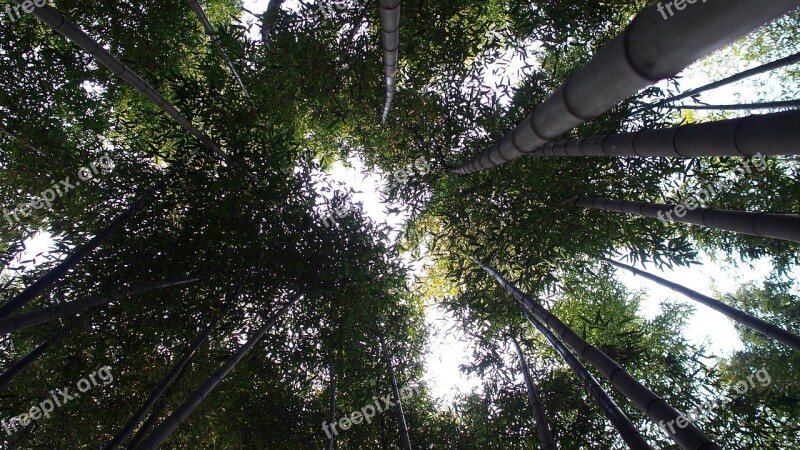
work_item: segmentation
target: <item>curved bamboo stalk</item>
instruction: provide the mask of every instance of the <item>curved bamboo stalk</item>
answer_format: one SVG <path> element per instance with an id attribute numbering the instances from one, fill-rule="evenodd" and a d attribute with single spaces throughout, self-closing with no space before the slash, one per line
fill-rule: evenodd
<path id="1" fill-rule="evenodd" d="M 151 291 L 187 285 L 200 280 L 200 278 L 168 280 L 147 283 L 134 287 L 119 289 L 108 294 L 100 294 L 46 308 L 36 310 L 0 320 L 0 335 L 28 328 L 60 318 L 81 313 L 91 309 L 125 297 Z"/>
<path id="2" fill-rule="evenodd" d="M 780 59 L 748 70 L 746 70 L 726 78 L 686 92 L 670 97 L 652 105 L 649 105 L 632 112 L 632 115 L 648 110 L 657 108 L 686 98 L 693 97 L 707 91 L 728 85 L 742 80 L 751 77 L 793 64 L 800 63 L 800 52 Z"/>
<path id="3" fill-rule="evenodd" d="M 396 402 L 395 406 L 396 416 L 399 425 L 401 442 L 403 450 L 412 450 L 410 440 L 409 431 L 404 413 L 400 394 L 394 368 L 393 357 L 391 353 L 387 351 L 385 341 L 382 335 L 379 335 L 379 338 L 383 356 L 388 369 L 392 391 Z"/>
<path id="4" fill-rule="evenodd" d="M 759 154 L 763 156 L 774 155 L 800 155 L 800 111 L 794 110 L 763 115 L 752 115 L 747 117 L 681 126 L 656 130 L 643 130 L 632 133 L 618 133 L 581 138 L 545 144 L 530 154 L 537 156 L 553 156 L 670 157 L 689 158 L 707 156 L 738 156 L 751 157 Z"/>
<path id="5" fill-rule="evenodd" d="M 282 316 L 301 299 L 303 293 L 298 293 L 285 305 L 243 345 L 239 349 L 223 366 L 210 376 L 208 380 L 171 415 L 167 418 L 140 444 L 135 447 L 136 450 L 156 450 L 192 413 L 214 390 L 219 383 L 230 373 L 243 358 L 261 339 L 270 329 L 274 327 Z"/>
<path id="6" fill-rule="evenodd" d="M 137 431 L 126 447 L 129 449 L 135 449 L 148 434 L 155 425 L 168 403 L 169 397 L 176 391 L 188 374 L 191 364 L 191 360 L 180 372 L 178 376 L 167 391 L 160 397 L 157 404 L 149 415 L 147 419 Z"/>
<path id="7" fill-rule="evenodd" d="M 559 336 L 579 357 L 593 366 L 620 392 L 656 424 L 674 423 L 679 417 L 687 419 L 665 401 L 656 395 L 601 351 L 584 340 L 540 304 L 515 286 L 493 269 L 476 260 L 477 264 L 496 279 L 498 283 Z M 679 428 L 675 431 L 668 427 L 662 428 L 672 440 L 685 450 L 722 450 L 719 446 L 712 441 L 689 420 L 685 428 Z"/>
<path id="8" fill-rule="evenodd" d="M 800 350 L 800 336 L 799 336 L 728 305 L 714 298 L 702 294 L 686 287 L 628 265 L 606 258 L 600 258 L 606 263 L 647 279 L 681 294 L 716 311 L 721 313 L 733 320 L 753 330 L 780 342 L 796 350 Z"/>
<path id="9" fill-rule="evenodd" d="M 800 215 L 794 214 L 780 214 L 737 211 L 708 208 L 699 208 L 691 209 L 683 205 L 663 204 L 605 199 L 579 199 L 574 204 L 580 207 L 608 211 L 654 218 L 664 221 L 685 223 L 744 234 L 772 238 L 794 242 L 800 242 Z"/>
<path id="10" fill-rule="evenodd" d="M 528 310 L 525 305 L 519 302 L 524 315 L 549 342 L 583 383 L 605 415 L 620 435 L 623 440 L 631 450 L 653 450 L 635 426 L 625 414 L 602 387 L 598 381 L 587 369 L 567 348 L 564 344 L 555 337 L 549 329 Z"/>
<path id="11" fill-rule="evenodd" d="M 699 2 L 666 21 L 659 11 L 660 4 L 650 6 L 637 15 L 625 31 L 597 53 L 592 60 L 580 69 L 518 125 L 489 149 L 453 171 L 458 174 L 469 174 L 496 167 L 531 152 L 587 120 L 600 115 L 638 91 L 660 80 L 671 77 L 701 57 L 768 22 L 789 12 L 800 4 L 800 0 L 775 0 L 768 2 L 753 2 L 749 0 L 731 0 L 724 2 Z"/>
<path id="12" fill-rule="evenodd" d="M 200 335 L 196 339 L 182 357 L 175 365 L 155 390 L 151 393 L 142 406 L 138 409 L 134 415 L 113 439 L 106 444 L 104 450 L 116 450 L 133 432 L 136 427 L 147 414 L 156 402 L 175 381 L 196 353 L 200 347 L 206 340 L 221 319 L 222 313 L 211 321 Z"/>
<path id="13" fill-rule="evenodd" d="M 76 25 L 67 19 L 56 8 L 46 5 L 41 7 L 34 7 L 32 14 L 53 29 L 84 50 L 98 62 L 144 95 L 171 117 L 183 128 L 226 163 L 238 170 L 256 184 L 260 184 L 256 177 L 237 163 L 228 159 L 227 155 L 221 150 L 217 144 L 196 127 L 179 111 L 159 93 L 155 90 L 135 72 L 106 50 L 95 40 Z M 14 0 L 17 4 L 22 5 L 29 0 Z"/>
<path id="14" fill-rule="evenodd" d="M 334 364 L 332 360 L 329 366 L 329 405 L 328 424 L 331 425 L 335 422 L 336 397 Z M 326 443 L 325 450 L 333 450 L 335 438 L 336 434 L 329 434 Z M 326 427 L 326 432 L 329 433 Z"/>
<path id="15" fill-rule="evenodd" d="M 670 108 L 676 109 L 693 110 L 753 110 L 770 109 L 793 108 L 800 108 L 800 100 L 789 100 L 787 101 L 781 101 L 765 102 L 741 104 L 713 105 L 702 104 L 684 105 L 670 105 Z"/>
<path id="16" fill-rule="evenodd" d="M 239 85 L 248 101 L 254 106 L 255 105 L 243 81 L 231 60 L 228 54 L 222 45 L 211 24 L 204 10 L 198 1 L 199 0 L 187 0 L 190 6 L 200 21 L 205 31 L 220 54 L 224 62 Z"/>
<path id="17" fill-rule="evenodd" d="M 384 58 L 386 77 L 386 100 L 382 118 L 384 123 L 388 117 L 394 97 L 396 93 L 396 80 L 398 68 L 400 13 L 401 0 L 379 0 L 382 34 L 382 47 Z"/>
<path id="18" fill-rule="evenodd" d="M 524 378 L 529 401 L 534 418 L 537 431 L 540 439 L 542 450 L 556 450 L 557 448 L 555 444 L 547 421 L 545 412 L 537 389 L 531 376 L 529 368 L 524 355 L 516 339 L 512 335 L 511 337 L 517 352 L 520 364 L 520 368 Z"/>

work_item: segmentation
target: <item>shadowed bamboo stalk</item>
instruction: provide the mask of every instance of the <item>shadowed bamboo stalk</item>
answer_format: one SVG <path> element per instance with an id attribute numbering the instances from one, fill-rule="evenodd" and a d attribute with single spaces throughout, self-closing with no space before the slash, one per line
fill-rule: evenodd
<path id="1" fill-rule="evenodd" d="M 519 302 L 523 313 L 539 332 L 544 335 L 554 348 L 583 383 L 605 415 L 612 424 L 628 447 L 632 450 L 653 450 L 635 426 L 625 414 L 602 387 L 598 381 L 561 341 L 556 338 L 549 329 L 536 318 L 523 303 Z"/>
<path id="2" fill-rule="evenodd" d="M 218 384 L 229 374 L 244 357 L 282 317 L 292 307 L 299 302 L 304 294 L 298 292 L 288 303 L 282 307 L 243 345 L 228 360 L 225 364 L 209 377 L 207 381 L 172 414 L 167 418 L 140 444 L 135 447 L 136 450 L 155 450 L 176 430 L 215 389 Z"/>
<path id="3" fill-rule="evenodd" d="M 224 62 L 241 88 L 245 96 L 254 107 L 255 105 L 243 81 L 231 60 L 228 54 L 222 45 L 211 24 L 204 10 L 197 0 L 187 0 L 190 6 L 200 21 L 205 31 L 220 54 Z"/>
<path id="4" fill-rule="evenodd" d="M 185 130 L 193 136 L 222 160 L 238 170 L 256 184 L 260 184 L 255 176 L 235 162 L 229 160 L 227 156 L 215 142 L 198 129 L 179 111 L 159 93 L 155 90 L 135 72 L 106 50 L 95 40 L 76 25 L 67 19 L 56 9 L 47 5 L 40 7 L 34 7 L 31 13 L 47 25 L 84 50 L 98 62 L 144 95 L 171 117 Z M 28 4 L 31 0 L 14 0 L 19 5 Z"/>
<path id="5" fill-rule="evenodd" d="M 395 401 L 395 407 L 396 415 L 400 431 L 400 435 L 402 447 L 403 450 L 412 450 L 410 440 L 409 431 L 403 408 L 399 389 L 394 368 L 393 357 L 391 353 L 387 351 L 385 341 L 382 335 L 380 335 L 379 339 L 383 356 L 388 369 L 391 387 Z"/>
<path id="6" fill-rule="evenodd" d="M 794 110 L 763 115 L 752 115 L 747 117 L 654 130 L 643 130 L 631 133 L 618 133 L 580 138 L 545 144 L 530 154 L 537 156 L 552 156 L 669 157 L 689 158 L 707 156 L 717 156 L 794 155 L 800 154 L 800 111 Z"/>
<path id="7" fill-rule="evenodd" d="M 382 118 L 384 122 L 388 117 L 396 91 L 396 80 L 398 68 L 400 13 L 401 0 L 379 0 L 379 4 L 382 34 L 382 47 L 384 58 L 386 81 L 386 101 Z"/>
<path id="8" fill-rule="evenodd" d="M 542 450 L 557 450 L 547 421 L 545 412 L 537 389 L 531 376 L 529 368 L 524 355 L 516 339 L 512 335 L 511 337 L 517 352 L 520 364 L 520 368 L 524 378 L 529 401 L 535 421 L 535 425 L 540 439 Z"/>
<path id="9" fill-rule="evenodd" d="M 662 204 L 605 199 L 579 199 L 574 204 L 580 207 L 636 215 L 658 219 L 664 221 L 685 223 L 744 234 L 779 239 L 794 242 L 800 242 L 800 215 L 794 214 L 783 214 L 748 212 L 705 208 L 696 208 L 692 209 L 684 205 Z"/>
<path id="10" fill-rule="evenodd" d="M 79 314 L 91 309 L 125 297 L 151 291 L 187 285 L 200 280 L 200 278 L 166 280 L 146 283 L 133 287 L 119 289 L 108 294 L 100 294 L 46 308 L 36 310 L 0 320 L 0 334 L 8 334 L 14 331 L 21 330 L 67 316 Z"/>
<path id="11" fill-rule="evenodd" d="M 683 286 L 634 267 L 606 258 L 601 258 L 604 262 L 618 268 L 625 270 L 654 282 L 662 286 L 666 287 L 710 308 L 753 330 L 778 341 L 796 350 L 800 350 L 800 337 L 779 327 L 755 317 L 715 299 Z"/>
<path id="12" fill-rule="evenodd" d="M 771 109 L 792 108 L 796 108 L 800 107 L 800 100 L 790 100 L 786 101 L 780 101 L 738 104 L 716 105 L 702 104 L 680 105 L 670 105 L 670 108 L 676 109 L 693 110 L 750 110 Z"/>
<path id="13" fill-rule="evenodd" d="M 335 420 L 336 398 L 334 365 L 332 360 L 329 365 L 329 411 L 327 424 L 332 425 Z M 325 450 L 333 450 L 335 438 L 336 434 L 332 434 L 326 427 L 323 427 L 328 435 L 327 438 Z"/>
<path id="14" fill-rule="evenodd" d="M 656 424 L 673 423 L 680 417 L 684 420 L 684 416 L 662 399 L 656 395 L 604 353 L 584 340 L 540 304 L 508 281 L 493 269 L 476 260 L 477 264 L 496 279 L 498 283 L 510 293 L 558 336 L 581 358 L 593 366 L 620 392 Z M 719 446 L 712 441 L 689 420 L 687 426 L 676 430 L 663 428 L 667 435 L 684 450 L 722 450 Z"/>
<path id="15" fill-rule="evenodd" d="M 150 186 L 144 193 L 135 199 L 131 206 L 116 217 L 103 229 L 83 245 L 77 247 L 65 258 L 53 268 L 6 303 L 0 306 L 0 318 L 5 318 L 15 311 L 24 306 L 40 294 L 60 280 L 66 273 L 76 267 L 81 260 L 98 248 L 138 212 L 151 204 L 157 194 L 172 181 L 180 166 L 172 165 L 159 181 Z M 198 154 L 199 148 L 187 159 L 187 164 Z"/>
<path id="16" fill-rule="evenodd" d="M 728 85 L 747 78 L 751 77 L 793 64 L 800 63 L 800 52 L 781 59 L 747 70 L 741 72 L 729 77 L 683 93 L 670 97 L 652 105 L 649 105 L 632 112 L 631 115 L 639 113 L 643 111 L 660 107 L 686 98 L 693 97 L 707 91 Z"/>
<path id="17" fill-rule="evenodd" d="M 648 6 L 636 17 L 623 33 L 610 42 L 510 132 L 483 153 L 455 169 L 456 174 L 469 174 L 496 167 L 533 151 L 544 144 L 557 138 L 574 127 L 602 114 L 625 99 L 658 81 L 673 76 L 698 59 L 800 6 L 800 0 L 772 0 L 768 2 L 754 2 L 750 0 L 728 0 L 697 3 L 666 21 L 658 9 L 662 4 Z"/>
<path id="18" fill-rule="evenodd" d="M 186 352 L 162 381 L 159 385 L 149 396 L 141 407 L 136 412 L 123 428 L 104 448 L 106 450 L 115 450 L 130 437 L 137 425 L 142 421 L 153 406 L 158 400 L 174 383 L 200 347 L 205 341 L 221 319 L 222 314 L 220 314 L 209 323 L 203 332 L 199 335 Z"/>

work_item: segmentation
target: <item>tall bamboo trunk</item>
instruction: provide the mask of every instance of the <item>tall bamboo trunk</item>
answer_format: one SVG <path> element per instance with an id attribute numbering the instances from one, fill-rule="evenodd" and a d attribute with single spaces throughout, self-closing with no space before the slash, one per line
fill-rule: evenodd
<path id="1" fill-rule="evenodd" d="M 740 104 L 727 104 L 719 105 L 701 104 L 679 105 L 672 105 L 669 107 L 675 109 L 696 110 L 754 110 L 771 109 L 794 108 L 800 107 L 800 100 L 788 100 L 786 101 L 781 101 L 763 102 Z"/>
<path id="2" fill-rule="evenodd" d="M 384 123 L 388 117 L 396 92 L 396 81 L 398 68 L 399 50 L 399 40 L 400 12 L 401 0 L 378 0 L 379 5 L 382 33 L 382 47 L 384 58 L 386 81 L 386 100 L 382 118 Z"/>
<path id="3" fill-rule="evenodd" d="M 568 348 L 549 331 L 528 309 L 525 305 L 520 302 L 523 313 L 539 332 L 544 335 L 549 342 L 583 383 L 613 426 L 618 432 L 623 440 L 631 450 L 653 450 L 647 442 L 635 426 L 602 387 L 597 380 L 575 356 L 571 353 Z"/>
<path id="4" fill-rule="evenodd" d="M 397 420 L 399 425 L 401 442 L 403 450 L 411 450 L 411 445 L 409 431 L 402 405 L 401 397 L 396 377 L 392 355 L 387 349 L 384 338 L 381 334 L 379 338 L 383 356 L 388 369 L 392 391 L 396 402 L 395 407 Z"/>
<path id="5" fill-rule="evenodd" d="M 643 111 L 657 108 L 686 98 L 693 97 L 707 91 L 721 87 L 761 74 L 780 68 L 795 64 L 800 62 L 800 52 L 772 62 L 761 65 L 752 69 L 746 70 L 729 77 L 683 93 L 670 97 L 652 105 L 649 105 L 633 112 L 632 115 Z"/>
<path id="6" fill-rule="evenodd" d="M 512 335 L 512 339 L 516 349 L 520 363 L 520 368 L 524 378 L 529 401 L 534 418 L 537 431 L 540 439 L 542 450 L 557 450 L 547 421 L 545 412 L 537 389 L 534 383 L 527 363 L 524 355 L 516 339 Z"/>
<path id="7" fill-rule="evenodd" d="M 56 9 L 47 5 L 39 7 L 34 7 L 31 13 L 53 29 L 84 50 L 98 62 L 144 95 L 171 117 L 185 130 L 193 136 L 222 160 L 233 167 L 256 184 L 260 184 L 255 176 L 235 162 L 230 160 L 214 141 L 197 128 L 179 111 L 159 93 L 155 90 L 135 72 L 128 67 L 106 50 L 95 40 L 84 31 L 67 19 Z M 14 0 L 19 5 L 28 4 L 30 0 Z"/>
<path id="8" fill-rule="evenodd" d="M 623 32 L 603 48 L 517 126 L 489 149 L 453 171 L 459 174 L 469 174 L 493 168 L 531 152 L 588 120 L 604 113 L 622 101 L 658 81 L 673 76 L 693 62 L 759 27 L 789 12 L 800 5 L 800 0 L 773 0 L 769 2 L 754 2 L 750 0 L 728 0 L 724 5 L 714 2 L 701 2 L 665 21 L 659 10 L 664 4 L 654 4 L 643 10 Z"/>
<path id="9" fill-rule="evenodd" d="M 205 341 L 222 318 L 222 313 L 212 320 L 196 339 L 183 356 L 176 364 L 159 385 L 149 396 L 143 405 L 138 409 L 134 415 L 113 439 L 106 444 L 105 450 L 115 450 L 130 437 L 137 425 L 142 421 L 153 406 L 164 393 L 175 381 Z"/>
<path id="10" fill-rule="evenodd" d="M 36 362 L 40 358 L 54 345 L 61 342 L 67 334 L 68 328 L 75 326 L 89 319 L 93 315 L 94 311 L 93 309 L 68 325 L 66 325 L 39 345 L 25 356 L 14 363 L 0 375 L 0 387 L 4 386 L 25 370 Z"/>
<path id="11" fill-rule="evenodd" d="M 15 311 L 24 306 L 40 294 L 60 280 L 66 273 L 75 268 L 80 261 L 98 248 L 134 216 L 138 212 L 149 206 L 155 200 L 155 195 L 164 189 L 174 178 L 179 166 L 174 164 L 160 179 L 152 185 L 142 194 L 135 199 L 131 206 L 117 216 L 103 229 L 83 245 L 77 247 L 65 258 L 58 264 L 44 275 L 0 307 L 0 318 L 5 318 Z M 190 161 L 198 154 L 197 149 L 186 161 Z"/>
<path id="12" fill-rule="evenodd" d="M 747 117 L 654 130 L 643 130 L 631 133 L 618 133 L 580 138 L 545 144 L 530 154 L 537 156 L 597 156 L 620 157 L 669 157 L 688 158 L 708 156 L 740 156 L 745 157 L 775 155 L 800 155 L 800 110 L 762 115 L 751 115 Z"/>
<path id="13" fill-rule="evenodd" d="M 620 268 L 647 279 L 681 294 L 716 311 L 753 330 L 780 342 L 796 350 L 800 350 L 800 336 L 799 336 L 728 305 L 714 298 L 702 294 L 686 287 L 628 265 L 605 258 L 601 259 L 608 264 Z"/>
<path id="14" fill-rule="evenodd" d="M 50 157 L 43 150 L 35 146 L 28 142 L 26 142 L 19 138 L 17 134 L 11 131 L 7 128 L 4 125 L 0 124 L 0 133 L 6 134 L 10 139 L 17 141 L 21 144 L 24 145 L 36 153 L 45 158 Z"/>
<path id="15" fill-rule="evenodd" d="M 134 287 L 117 289 L 108 294 L 100 294 L 46 308 L 44 308 L 4 319 L 0 319 L 0 335 L 24 329 L 60 318 L 81 313 L 91 309 L 125 297 L 151 291 L 187 285 L 200 280 L 200 278 L 166 280 L 141 284 Z"/>
<path id="16" fill-rule="evenodd" d="M 188 374 L 191 364 L 191 360 L 180 372 L 178 376 L 169 389 L 160 397 L 156 406 L 155 406 L 147 419 L 137 431 L 126 448 L 131 449 L 135 449 L 150 432 L 155 425 L 168 403 L 169 397 L 176 391 Z"/>
<path id="17" fill-rule="evenodd" d="M 173 413 L 167 418 L 140 444 L 136 446 L 136 450 L 155 450 L 172 434 L 213 391 L 216 387 L 236 366 L 242 359 L 263 337 L 269 330 L 275 326 L 280 318 L 292 307 L 299 302 L 303 294 L 298 293 L 285 305 L 243 345 L 239 349 L 223 366 L 210 376 L 208 380 Z"/>
<path id="18" fill-rule="evenodd" d="M 335 381 L 334 364 L 333 360 L 329 365 L 329 405 L 328 424 L 332 425 L 335 420 L 336 398 Z M 331 433 L 326 442 L 325 450 L 333 450 L 336 433 Z"/>
<path id="19" fill-rule="evenodd" d="M 495 278 L 500 285 L 510 293 L 553 331 L 581 358 L 593 366 L 620 392 L 656 424 L 674 423 L 679 417 L 686 418 L 665 401 L 656 395 L 605 354 L 584 340 L 540 304 L 524 293 L 494 270 L 480 262 L 476 261 L 484 270 Z M 664 430 L 683 450 L 722 450 L 719 446 L 688 420 L 688 425 L 684 428 Z"/>
<path id="20" fill-rule="evenodd" d="M 199 0 L 187 0 L 189 4 L 201 23 L 205 31 L 220 54 L 224 62 L 239 85 L 248 101 L 254 106 L 255 105 L 243 81 L 231 60 L 228 54 L 222 45 L 211 24 L 204 10 L 198 1 Z"/>
<path id="21" fill-rule="evenodd" d="M 800 242 L 800 215 L 794 214 L 780 214 L 737 211 L 708 208 L 696 208 L 691 210 L 685 205 L 662 204 L 604 199 L 580 199 L 575 202 L 576 206 L 593 209 L 609 211 L 654 218 L 664 221 L 685 223 L 744 234 L 772 238 L 794 242 Z M 683 216 L 678 218 L 679 213 Z"/>
<path id="22" fill-rule="evenodd" d="M 268 4 L 267 8 L 262 17 L 262 27 L 261 31 L 262 41 L 265 45 L 270 39 L 271 35 L 279 14 L 280 8 L 284 0 L 270 0 Z"/>

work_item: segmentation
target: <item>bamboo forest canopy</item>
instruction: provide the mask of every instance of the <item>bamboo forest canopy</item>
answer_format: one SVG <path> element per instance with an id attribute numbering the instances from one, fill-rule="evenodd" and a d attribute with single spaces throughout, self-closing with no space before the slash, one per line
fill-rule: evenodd
<path id="1" fill-rule="evenodd" d="M 76 1 L 7 0 L 0 8 L 0 337 L 0 448 L 441 449 L 635 449 L 800 448 L 800 296 L 797 281 L 800 235 L 800 111 L 800 0 L 710 0 L 701 2 L 460 0 Z M 475 389 L 442 399 L 425 379 L 435 341 L 434 310 L 470 347 L 460 369 L 481 383 Z M 700 260 L 737 268 L 768 267 L 759 281 L 723 287 L 712 296 L 680 285 L 672 270 L 699 269 Z M 710 310 L 716 322 L 734 323 L 742 344 L 729 354 L 685 336 L 693 311 Z M 697 303 L 663 301 L 652 315 L 642 313 L 648 296 L 622 282 L 629 271 L 651 282 L 658 301 L 672 289 Z M 382 180 L 373 193 L 333 177 L 342 165 L 363 167 L 366 176 Z M 365 193 L 405 219 L 400 226 L 376 218 L 358 199 Z M 47 251 L 32 250 L 41 239 L 54 242 Z"/>

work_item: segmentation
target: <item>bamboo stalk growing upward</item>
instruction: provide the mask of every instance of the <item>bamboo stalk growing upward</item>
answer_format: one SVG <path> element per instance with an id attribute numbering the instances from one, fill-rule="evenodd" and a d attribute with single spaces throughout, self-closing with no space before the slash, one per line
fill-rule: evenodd
<path id="1" fill-rule="evenodd" d="M 574 204 L 580 207 L 642 216 L 658 219 L 664 221 L 685 223 L 750 235 L 767 237 L 795 242 L 800 242 L 800 215 L 794 214 L 781 214 L 735 211 L 707 208 L 692 208 L 682 205 L 662 204 L 604 199 L 579 199 Z"/>
<path id="2" fill-rule="evenodd" d="M 144 95 L 171 117 L 185 130 L 193 136 L 222 160 L 239 171 L 257 185 L 259 184 L 258 179 L 251 173 L 233 161 L 229 160 L 227 156 L 214 141 L 196 127 L 179 111 L 159 93 L 155 90 L 135 72 L 115 57 L 75 24 L 68 20 L 56 9 L 47 5 L 39 7 L 34 7 L 31 13 L 53 29 L 80 47 L 90 55 L 99 63 L 121 78 Z M 29 4 L 31 0 L 14 0 L 18 5 Z"/>
<path id="3" fill-rule="evenodd" d="M 665 21 L 658 10 L 661 4 L 649 6 L 639 13 L 625 30 L 597 53 L 590 61 L 571 76 L 527 117 L 491 147 L 454 170 L 458 174 L 469 174 L 493 168 L 532 152 L 539 147 L 592 118 L 599 116 L 630 96 L 660 80 L 673 76 L 693 62 L 755 29 L 789 12 L 800 5 L 800 0 L 772 0 L 768 2 L 754 2 L 750 0 L 727 0 L 723 4 L 716 2 L 698 2 L 689 9 Z"/>
<path id="4" fill-rule="evenodd" d="M 576 156 L 639 157 L 669 157 L 688 158 L 708 156 L 736 156 L 751 157 L 759 154 L 763 156 L 774 155 L 800 155 L 800 110 L 789 111 L 762 115 L 751 115 L 746 117 L 653 130 L 642 130 L 630 133 L 617 133 L 580 138 L 545 144 L 530 154 L 549 157 Z"/>
<path id="5" fill-rule="evenodd" d="M 631 450 L 653 450 L 630 420 L 602 387 L 597 380 L 563 343 L 557 339 L 547 327 L 531 313 L 525 305 L 519 302 L 524 315 L 535 327 L 539 332 L 545 336 L 550 343 L 562 357 L 567 364 L 575 373 L 595 400 L 608 419 L 619 433 L 621 437 Z"/>
<path id="6" fill-rule="evenodd" d="M 394 368 L 393 358 L 391 353 L 387 351 L 386 345 L 383 337 L 381 334 L 379 337 L 383 357 L 388 369 L 392 391 L 396 402 L 395 407 L 397 420 L 399 425 L 402 448 L 404 450 L 412 450 L 411 447 L 409 432 L 403 408 L 399 389 Z"/>
<path id="7" fill-rule="evenodd" d="M 77 300 L 25 313 L 0 320 L 0 334 L 8 334 L 14 331 L 21 330 L 60 318 L 81 313 L 91 309 L 125 297 L 151 291 L 187 285 L 200 280 L 200 278 L 167 280 L 145 283 L 132 287 L 118 289 L 112 293 L 94 295 Z"/>
<path id="8" fill-rule="evenodd" d="M 535 421 L 535 425 L 541 441 L 542 450 L 556 450 L 556 448 L 546 417 L 538 391 L 531 376 L 529 368 L 524 355 L 516 339 L 512 335 L 512 340 L 514 344 L 519 358 L 520 366 L 525 382 L 529 401 Z"/>
<path id="9" fill-rule="evenodd" d="M 135 450 L 156 450 L 192 413 L 214 390 L 219 383 L 229 374 L 244 357 L 283 316 L 292 307 L 299 302 L 304 294 L 298 293 L 285 305 L 281 308 L 233 355 L 229 359 L 223 366 L 210 376 L 208 380 L 171 415 L 160 424 L 142 443 L 137 446 Z"/>
<path id="10" fill-rule="evenodd" d="M 162 381 L 159 385 L 149 396 L 144 403 L 136 412 L 123 428 L 104 448 L 106 450 L 115 450 L 130 437 L 136 427 L 147 414 L 157 401 L 164 393 L 176 380 L 200 347 L 205 341 L 221 319 L 222 313 L 211 321 L 200 335 L 196 339 L 182 357 Z"/>
<path id="11" fill-rule="evenodd" d="M 686 296 L 693 300 L 717 311 L 737 322 L 751 329 L 780 342 L 796 350 L 800 350 L 800 337 L 779 327 L 755 317 L 715 299 L 683 286 L 634 267 L 606 258 L 601 258 L 604 262 L 612 266 L 625 270 L 654 282 Z"/>
<path id="12" fill-rule="evenodd" d="M 693 97 L 707 91 L 728 85 L 744 79 L 764 73 L 793 64 L 800 63 L 800 52 L 781 59 L 747 70 L 713 83 L 670 97 L 652 105 L 647 106 L 633 112 L 632 115 L 648 110 L 660 107 L 686 98 Z"/>
<path id="13" fill-rule="evenodd" d="M 613 360 L 579 336 L 539 303 L 516 287 L 493 269 L 476 260 L 478 264 L 521 303 L 533 313 L 537 319 L 544 323 L 570 347 L 578 356 L 592 365 L 620 392 L 633 403 L 656 424 L 664 424 L 675 423 L 679 418 L 686 419 L 679 412 L 633 377 Z M 675 429 L 663 429 L 683 450 L 720 450 L 722 449 L 692 423 L 688 420 L 687 427 Z"/>
<path id="14" fill-rule="evenodd" d="M 234 77 L 241 88 L 245 96 L 254 107 L 255 105 L 243 81 L 217 36 L 204 10 L 197 0 L 187 0 L 190 6 L 197 16 L 201 23 L 205 31 L 220 54 L 224 62 Z"/>
<path id="15" fill-rule="evenodd" d="M 400 13 L 401 0 L 379 0 L 379 4 L 382 33 L 382 47 L 384 58 L 386 81 L 386 101 L 382 118 L 384 122 L 388 117 L 396 91 L 396 81 L 398 68 Z"/>

